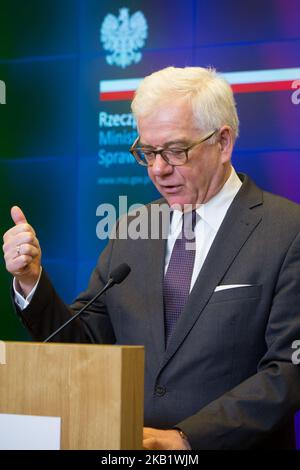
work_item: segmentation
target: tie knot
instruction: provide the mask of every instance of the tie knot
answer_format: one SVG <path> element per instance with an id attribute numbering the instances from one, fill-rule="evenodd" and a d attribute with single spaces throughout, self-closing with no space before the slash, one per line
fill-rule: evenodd
<path id="1" fill-rule="evenodd" d="M 196 210 L 192 210 L 192 211 L 185 213 L 183 213 L 182 230 L 193 231 L 194 231 L 196 225 L 197 219 L 197 214 Z"/>

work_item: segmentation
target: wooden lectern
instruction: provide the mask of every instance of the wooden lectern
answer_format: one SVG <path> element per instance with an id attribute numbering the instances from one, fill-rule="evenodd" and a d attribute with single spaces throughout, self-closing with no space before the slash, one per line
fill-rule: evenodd
<path id="1" fill-rule="evenodd" d="M 61 449 L 81 449 L 138 450 L 142 448 L 144 367 L 144 348 L 140 346 L 89 345 L 83 344 L 5 342 L 6 352 L 6 365 L 0 365 L 0 413 L 61 417 Z"/>

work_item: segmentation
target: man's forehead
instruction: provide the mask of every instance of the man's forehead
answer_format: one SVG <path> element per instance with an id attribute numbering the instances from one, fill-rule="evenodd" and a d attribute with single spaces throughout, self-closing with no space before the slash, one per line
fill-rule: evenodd
<path id="1" fill-rule="evenodd" d="M 140 138 L 142 144 L 153 146 L 161 146 L 175 141 L 182 142 L 187 142 L 199 135 L 200 131 L 190 105 L 186 102 L 178 101 L 173 104 L 167 103 L 163 106 L 158 107 L 150 113 L 137 119 L 137 128 Z"/>
<path id="2" fill-rule="evenodd" d="M 140 138 L 140 144 L 144 146 L 149 146 L 156 147 L 164 145 L 168 145 L 178 143 L 188 143 L 192 140 L 198 138 L 201 133 L 199 127 L 193 126 L 188 126 L 184 124 L 181 124 L 177 126 L 170 125 L 166 125 L 138 127 L 138 131 Z"/>

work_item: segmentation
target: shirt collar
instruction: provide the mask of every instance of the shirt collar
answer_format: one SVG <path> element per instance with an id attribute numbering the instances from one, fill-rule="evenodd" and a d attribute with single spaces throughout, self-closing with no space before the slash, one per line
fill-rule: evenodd
<path id="1" fill-rule="evenodd" d="M 219 192 L 212 198 L 206 203 L 201 205 L 197 210 L 197 212 L 204 221 L 206 222 L 216 231 L 218 230 L 234 198 L 242 185 L 242 183 L 238 176 L 233 167 L 232 167 L 230 176 L 229 177 Z"/>

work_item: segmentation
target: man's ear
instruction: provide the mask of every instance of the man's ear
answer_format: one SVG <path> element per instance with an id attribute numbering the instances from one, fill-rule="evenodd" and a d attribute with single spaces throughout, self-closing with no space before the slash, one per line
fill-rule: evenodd
<path id="1" fill-rule="evenodd" d="M 219 132 L 219 136 L 218 145 L 221 155 L 222 159 L 222 163 L 226 163 L 226 162 L 230 161 L 232 154 L 234 142 L 234 138 L 232 129 L 228 126 L 223 126 L 220 130 Z"/>

